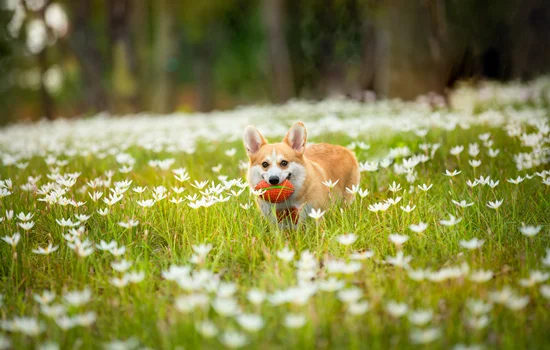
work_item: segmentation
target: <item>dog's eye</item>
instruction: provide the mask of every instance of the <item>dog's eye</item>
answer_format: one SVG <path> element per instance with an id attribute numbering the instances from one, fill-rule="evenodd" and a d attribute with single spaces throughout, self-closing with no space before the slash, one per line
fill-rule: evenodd
<path id="1" fill-rule="evenodd" d="M 289 163 L 285 160 L 284 160 L 280 162 L 281 166 L 287 166 L 288 164 Z"/>
<path id="2" fill-rule="evenodd" d="M 263 168 L 266 168 L 270 165 L 266 162 L 263 162 L 262 165 Z"/>

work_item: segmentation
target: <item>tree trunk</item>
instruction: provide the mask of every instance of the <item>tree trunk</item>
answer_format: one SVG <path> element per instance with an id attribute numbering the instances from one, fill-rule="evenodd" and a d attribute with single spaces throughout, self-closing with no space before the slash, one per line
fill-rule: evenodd
<path id="1" fill-rule="evenodd" d="M 205 112 L 211 111 L 214 107 L 215 100 L 214 97 L 214 89 L 213 82 L 214 78 L 213 73 L 213 56 L 208 44 L 208 42 L 197 45 L 196 54 L 197 52 L 196 61 L 196 71 L 198 95 L 198 111 Z"/>
<path id="2" fill-rule="evenodd" d="M 175 3 L 171 0 L 157 0 L 157 25 L 154 46 L 154 75 L 155 87 L 152 93 L 152 111 L 160 113 L 167 113 L 173 111 L 174 107 L 174 97 L 175 79 L 173 70 L 170 67 L 174 60 L 178 50 L 178 42 L 176 29 L 175 10 Z"/>
<path id="3" fill-rule="evenodd" d="M 102 80 L 105 75 L 104 68 L 103 59 L 95 41 L 95 36 L 90 27 L 91 0 L 80 0 L 71 4 L 73 5 L 74 21 L 72 22 L 73 32 L 69 38 L 69 44 L 76 56 L 80 64 L 82 70 L 84 85 L 85 101 L 87 108 L 96 112 L 108 109 L 107 97 Z"/>
<path id="4" fill-rule="evenodd" d="M 114 107 L 117 113 L 130 113 L 135 112 L 141 109 L 140 104 L 138 91 L 136 55 L 131 36 L 131 26 L 130 19 L 132 12 L 131 0 L 109 0 L 109 27 L 111 43 L 112 81 L 113 87 Z"/>
<path id="5" fill-rule="evenodd" d="M 444 92 L 448 73 L 446 58 L 447 54 L 439 39 L 445 33 L 444 24 L 438 22 L 434 24 L 434 19 L 441 20 L 440 14 L 442 10 L 437 6 L 433 7 L 431 14 L 429 4 L 406 0 L 393 0 L 384 5 L 384 15 L 381 19 L 380 34 L 385 37 L 384 49 L 384 56 L 378 63 L 381 69 L 380 79 L 377 83 L 378 89 L 383 95 L 408 99 L 414 98 L 418 95 L 430 92 Z"/>
<path id="6" fill-rule="evenodd" d="M 45 118 L 49 120 L 53 120 L 54 118 L 53 111 L 54 107 L 52 98 L 47 90 L 44 82 L 44 78 L 45 74 L 48 69 L 47 56 L 47 48 L 44 48 L 38 55 L 38 59 L 40 74 L 41 81 L 40 82 L 40 91 L 43 113 Z"/>
<path id="7" fill-rule="evenodd" d="M 268 60 L 270 65 L 271 81 L 275 102 L 283 102 L 293 97 L 295 93 L 294 89 L 292 68 L 285 34 L 284 23 L 285 13 L 284 0 L 263 0 L 263 20 L 267 36 L 268 46 Z"/>

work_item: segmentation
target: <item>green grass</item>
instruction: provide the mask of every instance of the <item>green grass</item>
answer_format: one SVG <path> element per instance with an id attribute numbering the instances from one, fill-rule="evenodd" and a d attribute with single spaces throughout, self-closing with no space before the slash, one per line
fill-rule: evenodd
<path id="1" fill-rule="evenodd" d="M 344 133 L 322 133 L 313 139 L 344 145 L 361 140 L 371 145 L 369 150 L 355 149 L 360 162 L 386 156 L 391 148 L 407 146 L 414 154 L 425 154 L 418 146 L 422 143 L 441 143 L 433 158 L 415 167 L 417 176 L 412 187 L 392 167 L 362 173 L 361 186 L 371 193 L 344 209 L 337 203 L 329 208 L 321 221 L 309 219 L 296 230 L 282 230 L 268 223 L 254 206 L 246 211 L 239 205 L 255 201 L 247 189 L 239 196 L 207 208 L 191 209 L 187 200 L 176 206 L 168 198 L 200 193 L 191 184 L 195 179 L 219 182 L 211 167 L 222 164 L 221 174 L 233 179 L 246 176 L 237 161 L 246 158 L 240 140 L 199 141 L 194 154 L 162 151 L 157 153 L 132 144 L 126 151 L 137 160 L 131 173 L 122 174 L 112 154 L 100 160 L 96 155 L 58 156 L 70 162 L 59 169 L 61 174 L 81 172 L 75 185 L 67 190 L 66 198 L 87 202 L 80 208 L 37 201 L 45 196 L 19 189 L 30 176 L 42 175 L 38 188 L 51 181 L 45 176 L 51 172 L 41 156 L 34 155 L 25 169 L 9 166 L 0 167 L 0 178 L 13 180 L 12 195 L 0 199 L 1 211 L 33 213 L 34 228 L 24 232 L 16 218 L 0 222 L 0 236 L 22 233 L 14 254 L 10 245 L 0 241 L 0 293 L 4 294 L 0 309 L 0 339 L 9 339 L 14 348 L 30 348 L 51 340 L 63 348 L 95 349 L 115 340 L 135 338 L 142 348 L 221 348 L 220 336 L 228 330 L 245 334 L 248 349 L 417 348 L 410 335 L 418 329 L 438 328 L 440 336 L 424 346 L 434 348 L 451 348 L 457 344 L 477 344 L 489 348 L 548 348 L 550 300 L 541 295 L 540 284 L 525 288 L 518 283 L 533 270 L 550 271 L 541 261 L 550 245 L 550 189 L 538 175 L 515 186 L 505 180 L 547 169 L 547 164 L 518 172 L 512 155 L 532 151 L 516 138 L 508 136 L 501 126 L 493 127 L 485 123 L 448 131 L 432 127 L 425 138 L 410 132 L 367 133 L 354 138 Z M 195 272 L 205 268 L 223 281 L 238 285 L 234 296 L 242 312 L 260 314 L 265 324 L 259 332 L 247 332 L 231 317 L 221 315 L 209 305 L 187 313 L 175 308 L 176 297 L 190 293 L 161 275 L 172 265 L 189 265 Z M 252 305 L 245 296 L 250 287 L 270 294 L 297 285 L 296 262 L 305 249 L 313 253 L 319 266 L 312 284 L 334 275 L 348 287 L 359 287 L 370 308 L 362 315 L 351 315 L 335 292 L 317 291 L 307 302 Z M 133 262 L 132 270 L 145 272 L 144 281 L 118 288 L 109 281 L 124 274 L 113 270 L 110 264 L 121 259 L 96 249 L 89 257 L 78 257 L 62 236 L 70 230 L 57 224 L 55 219 L 74 218 L 75 214 L 92 214 L 81 236 L 96 244 L 113 240 L 126 247 L 124 258 Z M 90 326 L 62 330 L 55 320 L 40 313 L 40 306 L 32 297 L 45 290 L 56 291 L 55 303 L 63 304 L 69 317 L 93 310 L 98 317 Z M 115 170 L 112 182 L 132 179 L 132 186 L 104 217 L 96 212 L 106 206 L 103 200 L 91 201 L 85 183 L 97 177 L 105 178 L 106 170 Z M 400 249 L 412 257 L 409 268 L 437 270 L 468 264 L 470 270 L 440 282 L 410 279 L 408 270 L 384 263 L 387 256 L 395 256 Z M 361 271 L 348 275 L 327 273 L 326 266 L 330 258 L 348 261 L 351 252 L 373 250 L 374 256 L 361 262 Z M 406 316 L 395 318 L 385 310 L 390 299 L 408 304 L 409 310 L 432 309 L 434 317 L 424 326 L 414 326 Z M 469 326 L 471 314 L 466 305 L 467 299 L 480 299 L 493 304 L 487 326 L 477 330 Z M 508 286 L 520 296 L 529 296 L 529 303 L 518 311 L 492 301 L 490 293 Z M 170 170 L 154 169 L 146 164 L 150 159 L 176 159 L 171 168 L 186 167 L 192 180 L 179 184 Z M 35 317 L 44 327 L 38 335 L 26 335 L 9 327 L 11 321 L 18 316 Z M 89 287 L 93 295 L 89 303 L 78 307 L 66 304 L 64 293 Z M 135 201 L 150 198 L 154 186 L 166 186 L 170 196 L 144 209 Z M 212 243 L 212 250 L 200 265 L 192 265 L 193 244 Z M 284 326 L 284 317 L 290 312 L 306 315 L 305 327 L 293 330 Z M 403 199 L 384 212 L 372 213 L 367 206 L 398 195 Z M 479 142 L 481 166 L 474 170 L 468 163 L 468 143 Z M 480 185 L 470 189 L 465 183 L 482 175 L 501 181 L 495 189 Z M 220 332 L 210 339 L 197 332 L 196 324 L 210 319 Z M 480 269 L 491 270 L 495 276 L 484 284 L 470 281 L 471 272 Z M 489 132 L 499 154 L 490 158 L 478 135 Z M 485 240 L 483 247 L 470 251 L 461 247 L 459 242 L 476 237 Z M 284 262 L 275 254 L 287 246 L 296 252 L 293 263 Z M 350 247 L 338 244 L 337 236 L 352 232 L 359 237 Z M 523 224 L 543 227 L 535 237 L 526 237 L 519 231 Z M 392 232 L 410 236 L 401 249 L 387 238 Z M 58 251 L 44 257 L 31 251 L 50 244 L 59 245 Z M 463 220 L 450 228 L 438 222 L 451 214 Z M 410 230 L 409 225 L 427 222 L 428 228 L 420 234 Z M 117 223 L 134 218 L 140 224 L 126 230 Z M 466 146 L 458 158 L 448 152 L 454 145 Z M 393 195 L 387 188 L 394 180 L 404 188 Z M 504 200 L 497 211 L 486 207 L 488 201 Z M 452 200 L 474 202 L 473 206 L 461 209 Z M 455 178 L 443 175 L 446 169 L 462 171 Z M 173 194 L 172 185 L 187 188 L 182 195 Z M 523 123 L 524 132 L 537 133 L 535 126 Z M 148 186 L 142 195 L 131 191 L 134 186 Z M 403 212 L 399 206 L 417 205 L 411 213 Z M 425 183 L 434 186 L 424 193 L 416 186 Z M 224 150 L 237 148 L 236 156 L 226 156 Z M 200 289 L 212 301 L 217 293 Z M 548 148 L 548 134 L 541 144 Z M 94 189 L 108 195 L 108 188 Z M 209 276 L 203 288 L 215 279 Z"/>

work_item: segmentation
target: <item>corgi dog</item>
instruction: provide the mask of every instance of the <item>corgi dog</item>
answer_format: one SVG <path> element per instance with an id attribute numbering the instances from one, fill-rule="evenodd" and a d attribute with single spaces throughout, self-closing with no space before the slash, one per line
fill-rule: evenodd
<path id="1" fill-rule="evenodd" d="M 277 185 L 287 179 L 294 185 L 294 193 L 284 202 L 275 204 L 265 201 L 258 197 L 257 202 L 261 212 L 273 222 L 286 226 L 289 218 L 291 224 L 296 225 L 304 219 L 312 209 L 326 209 L 332 199 L 340 200 L 348 204 L 353 201 L 354 195 L 345 190 L 359 185 L 360 177 L 359 166 L 354 154 L 345 147 L 323 143 L 314 144 L 306 146 L 307 132 L 303 122 L 296 122 L 290 129 L 282 142 L 269 144 L 259 131 L 253 126 L 249 126 L 245 129 L 243 139 L 246 152 L 249 158 L 249 165 L 247 177 L 250 188 L 255 189 L 259 182 L 263 180 L 272 185 Z M 338 183 L 331 189 L 323 183 L 329 181 Z"/>

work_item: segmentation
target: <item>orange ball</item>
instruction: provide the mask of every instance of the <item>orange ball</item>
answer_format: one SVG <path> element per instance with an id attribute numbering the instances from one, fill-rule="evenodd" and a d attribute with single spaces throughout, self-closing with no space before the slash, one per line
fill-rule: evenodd
<path id="1" fill-rule="evenodd" d="M 277 185 L 272 185 L 263 180 L 256 185 L 255 190 L 264 190 L 264 193 L 259 197 L 264 200 L 273 203 L 281 203 L 289 199 L 289 198 L 294 192 L 294 188 L 291 182 L 288 179 Z"/>

